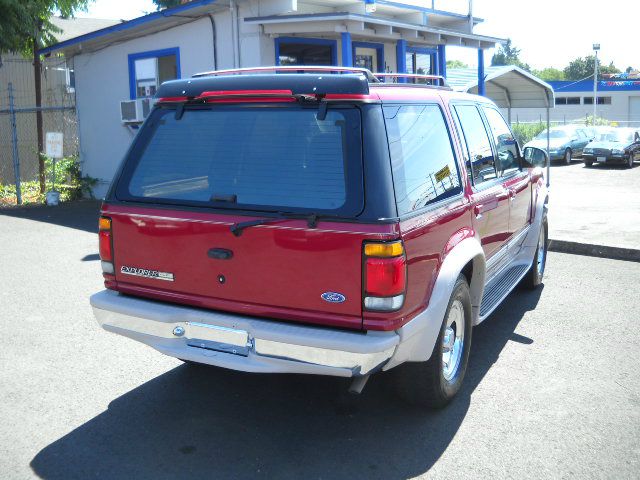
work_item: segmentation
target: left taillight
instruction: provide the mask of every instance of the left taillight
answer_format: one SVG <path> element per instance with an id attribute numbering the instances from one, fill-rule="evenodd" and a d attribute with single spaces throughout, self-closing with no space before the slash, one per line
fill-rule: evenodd
<path id="1" fill-rule="evenodd" d="M 107 217 L 101 216 L 99 219 L 99 252 L 101 263 L 103 273 L 112 275 L 114 274 L 113 253 L 112 228 L 111 219 Z"/>
<path id="2" fill-rule="evenodd" d="M 397 311 L 403 306 L 405 297 L 407 276 L 406 259 L 403 243 L 399 241 L 385 243 L 377 242 L 365 243 L 363 252 L 364 274 L 364 290 L 363 307 L 369 311 Z"/>

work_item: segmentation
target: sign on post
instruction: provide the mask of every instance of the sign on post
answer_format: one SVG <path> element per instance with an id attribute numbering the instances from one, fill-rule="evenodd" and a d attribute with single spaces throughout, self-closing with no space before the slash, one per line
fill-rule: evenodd
<path id="1" fill-rule="evenodd" d="M 63 133 L 57 132 L 46 132 L 46 150 L 45 152 L 47 156 L 53 159 L 58 159 L 63 158 Z"/>

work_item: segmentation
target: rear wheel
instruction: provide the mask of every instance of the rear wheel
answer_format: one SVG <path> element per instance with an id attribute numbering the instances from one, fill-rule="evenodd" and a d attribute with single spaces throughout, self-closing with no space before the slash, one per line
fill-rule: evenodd
<path id="1" fill-rule="evenodd" d="M 460 275 L 457 280 L 446 311 L 439 335 L 429 360 L 425 362 L 409 362 L 397 368 L 397 384 L 400 396 L 412 404 L 433 408 L 441 408 L 448 404 L 460 389 L 466 372 L 471 342 L 472 325 L 471 314 L 471 304 L 468 284 L 464 276 Z"/>
<path id="2" fill-rule="evenodd" d="M 565 150 L 564 159 L 566 165 L 570 165 L 572 160 L 572 152 L 570 148 L 568 148 Z"/>
<path id="3" fill-rule="evenodd" d="M 536 289 L 542 282 L 546 265 L 548 246 L 548 225 L 546 215 L 543 219 L 538 238 L 538 242 L 532 264 L 529 270 L 523 279 L 521 285 L 530 289 Z"/>

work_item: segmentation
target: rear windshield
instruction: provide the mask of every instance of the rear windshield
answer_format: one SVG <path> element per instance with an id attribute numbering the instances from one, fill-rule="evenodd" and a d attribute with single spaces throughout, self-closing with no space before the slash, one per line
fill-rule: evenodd
<path id="1" fill-rule="evenodd" d="M 215 106 L 207 108 L 186 109 L 180 118 L 173 109 L 158 109 L 145 126 L 144 131 L 126 162 L 116 193 L 119 199 L 163 203 L 210 206 L 275 211 L 318 211 L 356 215 L 362 208 L 362 171 L 359 110 L 352 108 L 329 109 L 324 119 L 318 119 L 318 108 L 278 107 Z"/>

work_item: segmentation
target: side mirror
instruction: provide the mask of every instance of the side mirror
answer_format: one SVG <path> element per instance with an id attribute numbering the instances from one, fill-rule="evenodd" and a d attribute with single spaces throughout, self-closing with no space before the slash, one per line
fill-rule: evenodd
<path id="1" fill-rule="evenodd" d="M 546 151 L 542 149 L 534 147 L 525 147 L 523 152 L 524 158 L 524 162 L 532 167 L 545 167 L 548 162 L 548 156 Z"/>

